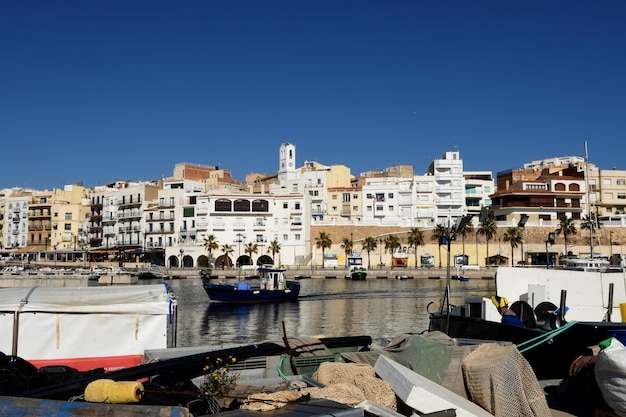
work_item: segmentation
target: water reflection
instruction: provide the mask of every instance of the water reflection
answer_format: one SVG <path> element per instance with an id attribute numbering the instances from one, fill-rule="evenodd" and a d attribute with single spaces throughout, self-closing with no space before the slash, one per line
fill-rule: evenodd
<path id="1" fill-rule="evenodd" d="M 444 279 L 414 279 L 406 280 L 384 279 L 361 281 L 353 281 L 341 279 L 311 279 L 301 280 L 301 298 L 297 301 L 273 304 L 234 305 L 210 302 L 198 279 L 170 280 L 170 286 L 178 301 L 178 346 L 245 344 L 266 340 L 275 340 L 283 338 L 283 326 L 288 337 L 322 335 L 327 336 L 368 335 L 374 338 L 387 337 L 406 332 L 420 332 L 428 328 L 427 306 L 432 302 L 435 309 L 441 305 L 446 283 Z M 453 304 L 462 302 L 466 295 L 477 295 L 490 296 L 494 290 L 493 280 L 474 279 L 467 282 L 451 280 L 451 300 Z"/>

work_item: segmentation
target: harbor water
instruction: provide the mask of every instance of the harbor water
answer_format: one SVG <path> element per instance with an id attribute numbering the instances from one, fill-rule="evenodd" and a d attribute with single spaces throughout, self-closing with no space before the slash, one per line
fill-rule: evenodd
<path id="1" fill-rule="evenodd" d="M 177 300 L 178 308 L 177 347 L 241 345 L 268 340 L 281 340 L 284 331 L 288 337 L 319 336 L 327 337 L 368 335 L 375 339 L 384 339 L 403 333 L 419 333 L 428 329 L 428 311 L 439 310 L 445 297 L 446 279 L 368 279 L 364 281 L 354 281 L 343 279 L 300 279 L 301 290 L 299 301 L 272 304 L 232 305 L 210 301 L 202 286 L 200 278 L 169 280 L 168 284 Z M 450 304 L 461 304 L 467 296 L 476 295 L 489 297 L 494 294 L 495 288 L 494 280 L 477 278 L 466 281 L 450 279 Z"/>

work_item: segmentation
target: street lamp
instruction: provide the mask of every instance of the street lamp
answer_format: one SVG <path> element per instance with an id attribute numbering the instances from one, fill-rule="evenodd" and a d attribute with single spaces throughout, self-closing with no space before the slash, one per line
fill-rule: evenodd
<path id="1" fill-rule="evenodd" d="M 240 264 L 241 248 L 241 243 L 246 240 L 246 235 L 241 233 L 236 233 L 237 239 L 234 241 L 238 243 L 238 251 L 237 266 L 240 267 L 239 262 Z"/>
<path id="2" fill-rule="evenodd" d="M 383 239 L 381 238 L 379 238 L 379 245 L 380 243 L 379 252 L 379 268 L 382 268 L 382 251 Z"/>
<path id="3" fill-rule="evenodd" d="M 522 214 L 519 222 L 518 223 L 518 228 L 523 232 L 525 225 L 529 218 L 529 216 L 525 214 Z M 522 265 L 525 265 L 527 260 L 525 256 L 524 255 L 524 249 L 523 234 L 522 236 L 521 243 L 522 261 Z"/>

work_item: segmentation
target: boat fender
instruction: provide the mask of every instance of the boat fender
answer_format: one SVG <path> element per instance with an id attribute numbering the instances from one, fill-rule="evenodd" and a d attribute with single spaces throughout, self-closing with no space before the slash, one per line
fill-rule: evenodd
<path id="1" fill-rule="evenodd" d="M 137 403 L 141 400 L 144 390 L 143 385 L 135 381 L 116 381 L 108 379 L 101 379 L 90 382 L 87 386 L 84 393 L 86 401 L 90 402 L 116 404 L 124 404 Z"/>

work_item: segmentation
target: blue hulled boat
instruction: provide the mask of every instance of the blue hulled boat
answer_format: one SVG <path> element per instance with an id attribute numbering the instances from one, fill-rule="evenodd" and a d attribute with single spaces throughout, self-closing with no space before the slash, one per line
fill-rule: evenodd
<path id="1" fill-rule="evenodd" d="M 286 280 L 284 275 L 285 269 L 272 268 L 266 267 L 261 267 L 257 269 L 258 277 L 254 280 L 240 281 L 230 284 L 212 283 L 204 273 L 202 276 L 203 286 L 211 301 L 246 304 L 244 303 L 267 303 L 287 301 L 292 301 L 298 298 L 300 290 L 300 284 L 294 281 L 290 281 Z"/>

